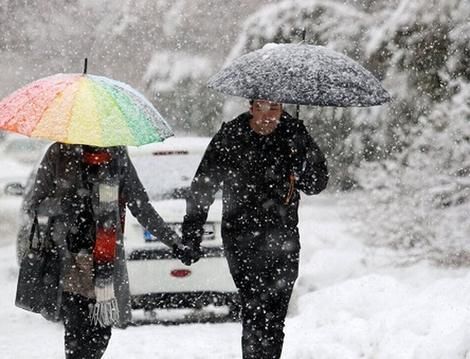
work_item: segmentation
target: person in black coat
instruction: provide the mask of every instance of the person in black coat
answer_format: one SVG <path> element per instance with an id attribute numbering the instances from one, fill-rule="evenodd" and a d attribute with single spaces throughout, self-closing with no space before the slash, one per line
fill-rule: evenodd
<path id="1" fill-rule="evenodd" d="M 112 325 L 125 326 L 131 321 L 131 303 L 124 245 L 124 221 L 127 207 L 139 223 L 168 246 L 178 250 L 178 254 L 185 253 L 179 237 L 163 220 L 152 206 L 125 147 L 96 147 L 55 142 L 49 147 L 39 166 L 34 185 L 26 198 L 28 211 L 32 214 L 48 218 L 47 243 L 60 259 L 56 297 L 50 299 L 51 307 L 40 311 L 46 318 L 57 320 L 62 318 L 65 330 L 64 341 L 66 359 L 97 359 L 102 357 L 108 345 Z"/>
<path id="2" fill-rule="evenodd" d="M 197 261 L 200 255 L 200 244 L 209 208 L 217 191 L 222 188 L 223 194 L 222 237 L 229 268 L 240 295 L 243 331 L 242 348 L 244 359 L 280 358 L 284 335 L 283 330 L 289 302 L 298 271 L 299 252 L 298 209 L 301 191 L 309 195 L 317 194 L 326 188 L 328 180 L 327 164 L 324 156 L 307 131 L 302 121 L 294 118 L 284 111 L 281 104 L 262 100 L 252 100 L 250 104 L 250 111 L 223 125 L 208 146 L 191 185 L 191 193 L 187 201 L 187 211 L 183 225 L 183 244 L 192 250 L 180 256 L 187 265 Z"/>

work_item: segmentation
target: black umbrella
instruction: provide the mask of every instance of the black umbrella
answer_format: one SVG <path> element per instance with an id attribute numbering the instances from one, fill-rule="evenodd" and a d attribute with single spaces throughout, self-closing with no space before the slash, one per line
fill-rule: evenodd
<path id="1" fill-rule="evenodd" d="M 350 106 L 370 106 L 379 105 L 389 101 L 390 96 L 377 79 L 366 69 L 350 58 L 325 47 L 302 44 L 268 44 L 263 48 L 249 53 L 235 60 L 229 65 L 209 79 L 208 86 L 222 93 L 252 99 L 264 99 L 280 103 L 305 105 L 345 107 Z"/>

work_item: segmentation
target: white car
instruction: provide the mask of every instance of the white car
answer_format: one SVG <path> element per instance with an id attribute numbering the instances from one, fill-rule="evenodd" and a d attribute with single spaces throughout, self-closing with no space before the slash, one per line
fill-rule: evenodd
<path id="1" fill-rule="evenodd" d="M 125 241 L 131 295 L 134 309 L 150 310 L 160 308 L 182 308 L 186 307 L 197 308 L 210 304 L 219 305 L 228 305 L 232 317 L 237 317 L 238 304 L 235 287 L 223 251 L 221 236 L 221 223 L 222 201 L 219 195 L 210 209 L 201 246 L 204 255 L 198 262 L 189 267 L 184 265 L 174 257 L 170 249 L 158 241 L 141 227 L 130 213 L 126 216 Z M 131 158 L 142 181 L 148 192 L 157 211 L 168 224 L 179 234 L 186 209 L 186 203 L 184 197 L 209 141 L 207 138 L 171 138 L 160 144 L 153 144 L 129 150 Z"/>
<path id="2" fill-rule="evenodd" d="M 18 218 L 18 213 L 21 206 L 21 198 L 19 197 L 24 191 L 25 186 L 29 176 L 35 164 L 46 148 L 47 142 L 33 139 L 20 135 L 1 132 L 0 135 L 0 204 L 1 211 L 0 218 L 0 238 L 11 238 L 15 235 L 17 228 L 21 227 L 24 220 L 22 213 Z"/>
<path id="3" fill-rule="evenodd" d="M 4 158 L 0 160 L 0 166 L 2 169 L 0 176 L 0 241 L 5 241 L 15 237 L 18 228 L 22 225 L 23 219 L 23 211 L 20 211 L 22 204 L 21 197 L 19 197 L 23 192 L 32 166 L 28 166 L 9 159 Z M 20 212 L 20 216 L 17 215 Z"/>
<path id="4" fill-rule="evenodd" d="M 50 143 L 50 141 L 48 141 L 32 138 L 22 135 L 11 133 L 3 133 L 0 142 L 0 154 L 2 158 L 18 162 L 25 165 L 32 166 L 39 161 Z"/>
<path id="5" fill-rule="evenodd" d="M 21 194 L 22 190 L 33 168 L 47 148 L 48 142 L 43 140 L 33 139 L 22 135 L 11 133 L 0 132 L 0 166 L 2 170 L 0 173 L 0 197 L 4 195 L 12 195 Z"/>
<path id="6" fill-rule="evenodd" d="M 227 306 L 229 316 L 237 320 L 239 308 L 236 289 L 229 271 L 227 262 L 224 256 L 221 237 L 221 222 L 222 202 L 219 196 L 211 207 L 206 225 L 202 243 L 203 256 L 198 262 L 189 267 L 184 265 L 173 255 L 171 250 L 147 232 L 128 211 L 125 226 L 125 244 L 131 296 L 133 309 L 142 309 L 147 312 L 162 308 L 201 308 L 207 305 Z M 137 148 L 129 148 L 129 153 L 141 180 L 145 186 L 155 208 L 162 217 L 179 235 L 186 208 L 184 197 L 189 188 L 190 183 L 209 141 L 209 138 L 170 138 L 163 143 L 147 145 Z M 21 219 L 17 239 L 17 255 L 19 261 L 26 247 L 32 220 L 22 207 L 20 214 Z M 31 190 L 35 171 L 30 174 L 26 191 Z"/>

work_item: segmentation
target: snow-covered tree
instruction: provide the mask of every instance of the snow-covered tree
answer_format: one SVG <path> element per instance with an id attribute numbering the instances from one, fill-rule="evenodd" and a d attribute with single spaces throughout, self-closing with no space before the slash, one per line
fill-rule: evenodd
<path id="1" fill-rule="evenodd" d="M 387 161 L 361 163 L 359 185 L 371 192 L 373 208 L 364 203 L 364 208 L 369 208 L 366 218 L 374 241 L 383 244 L 387 242 L 399 247 L 414 248 L 417 252 L 440 260 L 460 264 L 469 262 L 467 239 L 470 234 L 470 228 L 464 218 L 468 218 L 470 194 L 468 186 L 469 176 L 468 164 L 470 160 L 469 133 L 470 120 L 469 79 L 467 67 L 469 46 L 468 20 L 470 16 L 470 3 L 458 0 L 454 1 L 414 2 L 402 2 L 395 12 L 369 45 L 370 50 L 381 48 L 389 54 L 390 64 L 387 69 L 386 79 L 401 79 L 400 91 L 394 91 L 396 98 L 395 112 L 381 114 L 392 130 L 393 136 L 387 138 L 395 146 L 395 150 L 386 152 Z M 387 185 L 371 186 L 371 178 L 387 178 L 391 182 Z"/>
<path id="2" fill-rule="evenodd" d="M 156 106 L 170 123 L 172 127 L 185 132 L 204 134 L 214 133 L 221 123 L 220 113 L 222 102 L 220 97 L 206 87 L 206 83 L 213 70 L 213 61 L 205 56 L 199 56 L 183 52 L 157 51 L 148 65 L 144 78 L 149 96 Z"/>
<path id="3" fill-rule="evenodd" d="M 101 1 L 89 0 L 68 1 L 54 0 L 49 1 L 31 0 L 0 0 L 0 81 L 3 85 L 0 89 L 0 97 L 4 96 L 30 81 L 48 75 L 59 72 L 81 72 L 83 67 L 83 58 L 88 57 L 88 73 L 107 76 L 126 82 L 143 92 L 144 86 L 143 76 L 155 50 L 182 51 L 208 57 L 214 62 L 213 73 L 220 66 L 237 34 L 240 22 L 252 11 L 270 0 L 235 0 L 228 2 L 209 0 L 129 0 L 118 1 L 106 0 Z"/>
<path id="4" fill-rule="evenodd" d="M 368 222 L 367 231 L 371 243 L 381 245 L 385 244 L 415 252 L 417 256 L 430 258 L 454 264 L 468 264 L 470 259 L 470 224 L 468 220 L 470 213 L 470 84 L 461 82 L 457 93 L 451 100 L 438 104 L 430 114 L 419 118 L 420 126 L 415 126 L 412 143 L 392 160 L 377 162 L 363 162 L 361 168 L 356 172 L 366 195 L 360 196 L 361 216 Z"/>

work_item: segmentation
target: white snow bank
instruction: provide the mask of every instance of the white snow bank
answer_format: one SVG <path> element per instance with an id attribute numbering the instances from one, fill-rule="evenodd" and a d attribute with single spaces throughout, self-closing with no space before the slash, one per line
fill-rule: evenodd
<path id="1" fill-rule="evenodd" d="M 302 296 L 298 303 L 300 315 L 291 320 L 287 328 L 285 350 L 286 358 L 347 359 L 351 358 L 410 359 L 436 359 L 467 358 L 470 342 L 470 275 L 460 278 L 452 278 L 451 271 L 448 277 L 437 281 L 419 289 L 386 275 L 370 275 L 352 280 Z M 424 268 L 416 267 L 418 273 Z"/>

